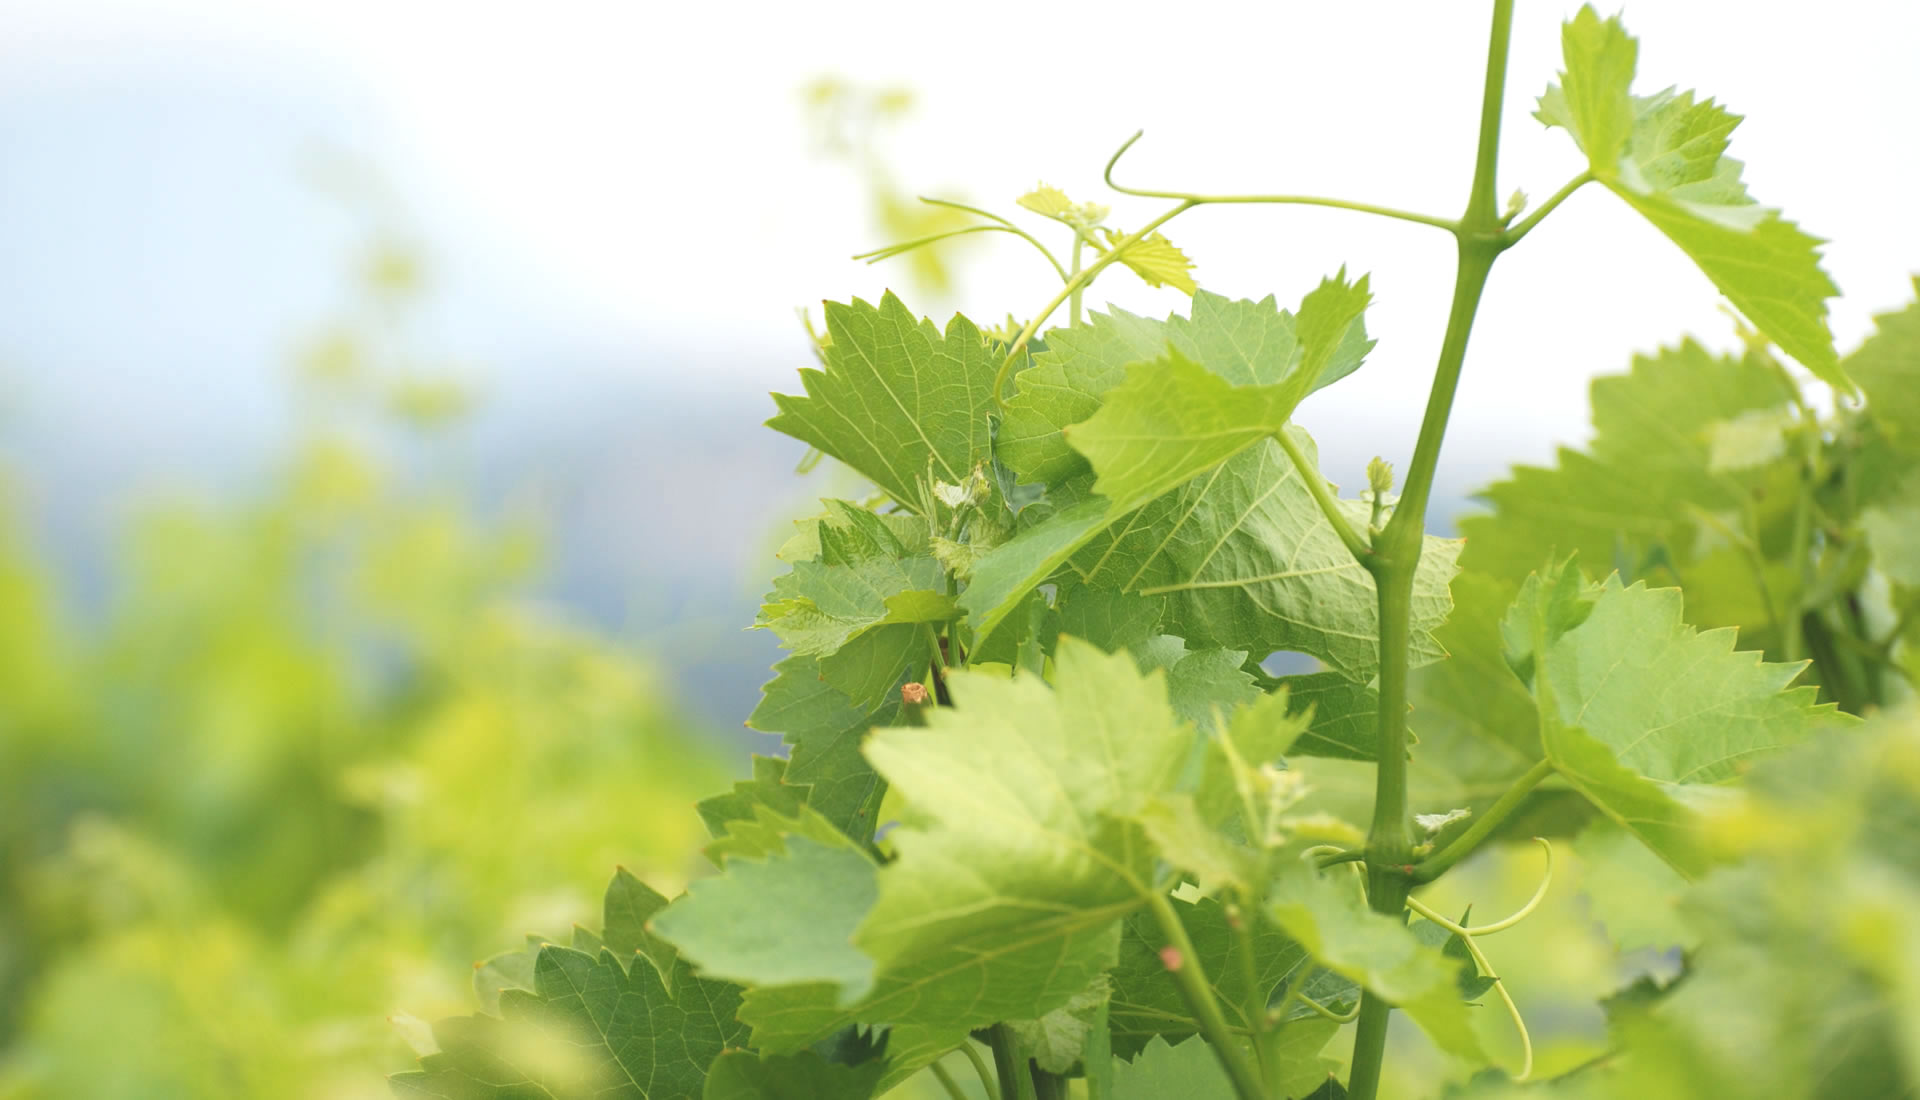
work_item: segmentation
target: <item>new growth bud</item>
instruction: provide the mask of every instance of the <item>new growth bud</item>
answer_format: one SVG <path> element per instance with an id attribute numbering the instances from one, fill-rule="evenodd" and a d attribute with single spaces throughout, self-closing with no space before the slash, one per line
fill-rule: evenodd
<path id="1" fill-rule="evenodd" d="M 1393 469 L 1391 464 L 1377 456 L 1369 462 L 1366 470 L 1369 486 L 1376 497 L 1382 496 L 1391 491 L 1394 483 Z"/>

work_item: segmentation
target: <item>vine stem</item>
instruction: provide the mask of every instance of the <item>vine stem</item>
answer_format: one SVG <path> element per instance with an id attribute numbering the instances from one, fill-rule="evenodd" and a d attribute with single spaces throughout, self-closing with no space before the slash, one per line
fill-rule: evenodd
<path id="1" fill-rule="evenodd" d="M 1170 972 L 1213 1051 L 1227 1073 L 1240 1100 L 1266 1100 L 1266 1092 L 1259 1073 L 1236 1042 L 1185 928 L 1165 893 L 1155 889 L 1149 895 L 1149 906 L 1166 939 L 1169 950 L 1178 954 L 1167 958 Z"/>
<path id="2" fill-rule="evenodd" d="M 990 1033 L 1001 1100 L 1036 1100 L 1032 1078 L 1024 1059 L 1020 1058 L 1018 1038 L 1007 1024 L 1002 1023 L 994 1026 Z"/>
<path id="3" fill-rule="evenodd" d="M 1379 611 L 1380 665 L 1378 755 L 1374 812 L 1367 843 L 1368 895 L 1372 910 L 1402 920 L 1412 880 L 1409 871 L 1412 843 L 1406 768 L 1408 678 L 1413 582 L 1424 542 L 1425 518 L 1437 465 L 1477 309 L 1495 260 L 1509 243 L 1495 194 L 1498 147 L 1514 0 L 1494 0 L 1474 175 L 1467 206 L 1455 233 L 1458 250 L 1455 289 L 1430 396 L 1399 502 L 1391 518 L 1373 541 L 1374 553 L 1362 561 L 1375 578 Z M 1362 997 L 1348 1089 L 1351 1100 L 1377 1100 L 1391 1005 L 1370 991 Z"/>

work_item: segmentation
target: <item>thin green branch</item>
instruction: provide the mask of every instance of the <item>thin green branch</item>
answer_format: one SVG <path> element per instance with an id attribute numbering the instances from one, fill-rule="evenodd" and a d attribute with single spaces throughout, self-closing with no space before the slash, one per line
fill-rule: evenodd
<path id="1" fill-rule="evenodd" d="M 1491 807 L 1443 849 L 1414 866 L 1409 876 L 1414 884 L 1431 883 L 1474 851 L 1506 821 L 1537 785 L 1554 772 L 1552 762 L 1542 760 L 1518 777 Z"/>
<path id="2" fill-rule="evenodd" d="M 989 1100 L 1001 1100 L 997 1082 L 994 1073 L 988 1066 L 972 1041 L 968 1040 L 962 1043 L 958 1049 L 963 1052 L 972 1065 L 981 1083 L 984 1096 Z"/>
<path id="3" fill-rule="evenodd" d="M 1505 232 L 1505 243 L 1508 248 L 1516 244 L 1535 228 L 1555 209 L 1581 187 L 1596 179 L 1590 170 L 1575 177 L 1550 197 L 1536 210 Z"/>
<path id="4" fill-rule="evenodd" d="M 951 1100 L 968 1100 L 965 1092 L 951 1074 L 941 1063 L 936 1061 L 928 1067 Z"/>
<path id="5" fill-rule="evenodd" d="M 1324 478 L 1289 433 L 1283 429 L 1272 434 L 1288 455 L 1309 491 L 1339 538 L 1358 562 L 1365 566 L 1374 553 L 1370 543 L 1356 532 L 1334 498 Z"/>
<path id="6" fill-rule="evenodd" d="M 1068 280 L 1081 271 L 1084 251 L 1087 241 L 1085 235 L 1076 227 L 1074 244 L 1071 256 L 1071 267 Z M 1077 327 L 1080 323 L 1082 315 L 1082 299 L 1084 286 L 1072 291 L 1069 297 L 1069 327 Z"/>
<path id="7" fill-rule="evenodd" d="M 1233 194 L 1211 195 L 1185 192 L 1141 189 L 1120 185 L 1113 178 L 1115 165 L 1143 135 L 1144 131 L 1136 131 L 1111 157 L 1105 170 L 1105 181 L 1110 188 L 1121 193 L 1141 197 L 1178 199 L 1197 205 L 1242 204 L 1307 205 L 1345 210 L 1430 226 L 1453 232 L 1457 231 L 1457 224 L 1449 219 L 1371 204 L 1314 196 L 1283 194 Z"/>
<path id="8" fill-rule="evenodd" d="M 1258 978 L 1256 966 L 1256 946 L 1248 900 L 1243 893 L 1240 906 L 1228 912 L 1228 920 L 1237 942 L 1245 1001 L 1239 1010 L 1252 1030 L 1256 1067 L 1263 1082 L 1275 1081 L 1276 1069 L 1266 1039 L 1271 1027 L 1267 1017 L 1265 995 Z"/>
<path id="9" fill-rule="evenodd" d="M 887 246 L 851 257 L 871 264 L 895 257 L 909 251 L 955 237 L 978 233 L 993 232 L 1009 233 L 1025 240 L 1039 250 L 1063 281 L 1068 280 L 1068 273 L 1045 245 L 1023 229 L 1010 225 L 986 225 L 961 228 Z"/>
<path id="10" fill-rule="evenodd" d="M 1004 413 L 1006 405 L 1002 394 L 1007 378 L 1030 340 L 1049 316 L 1076 293 L 1088 285 L 1108 266 L 1123 255 L 1130 246 L 1145 239 L 1161 226 L 1195 205 L 1184 201 L 1162 214 L 1137 231 L 1122 238 L 1110 249 L 1067 281 L 1066 286 L 1025 325 L 1010 348 L 994 379 L 991 391 L 996 407 Z"/>
<path id="11" fill-rule="evenodd" d="M 1365 862 L 1367 853 L 1362 849 L 1352 849 L 1318 857 L 1316 866 L 1321 869 L 1349 862 Z"/>
<path id="12" fill-rule="evenodd" d="M 1166 958 L 1170 972 L 1206 1038 L 1229 1077 L 1240 1100 L 1266 1100 L 1265 1090 L 1254 1066 L 1250 1065 L 1245 1053 L 1235 1040 L 1189 936 L 1166 894 L 1155 891 L 1148 895 L 1150 908 L 1159 924 L 1171 953 Z"/>

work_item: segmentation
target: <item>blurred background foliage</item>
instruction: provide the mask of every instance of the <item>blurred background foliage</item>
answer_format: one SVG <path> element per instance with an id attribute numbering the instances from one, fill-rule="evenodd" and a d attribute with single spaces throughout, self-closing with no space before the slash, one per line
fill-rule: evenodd
<path id="1" fill-rule="evenodd" d="M 419 260 L 405 244 L 382 239 L 369 249 L 353 303 L 300 357 L 295 396 L 305 424 L 277 469 L 243 500 L 147 502 L 126 529 L 98 612 L 84 613 L 58 568 L 38 554 L 11 492 L 0 493 L 0 1097 L 384 1097 L 384 1074 L 410 1057 L 389 1017 L 398 1007 L 433 1017 L 468 1009 L 470 964 L 533 930 L 557 934 L 575 920 L 597 919 L 600 887 L 616 864 L 676 893 L 703 833 L 690 805 L 730 771 L 675 705 L 655 668 L 528 598 L 541 561 L 540 524 L 529 514 L 478 515 L 461 491 L 456 438 L 470 392 L 450 371 L 423 368 L 408 347 L 405 319 L 423 289 Z"/>

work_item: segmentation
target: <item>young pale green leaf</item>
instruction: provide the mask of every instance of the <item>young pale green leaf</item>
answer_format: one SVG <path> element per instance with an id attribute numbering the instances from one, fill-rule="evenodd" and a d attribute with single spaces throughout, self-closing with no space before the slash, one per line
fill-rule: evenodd
<path id="1" fill-rule="evenodd" d="M 1372 346 L 1359 313 L 1370 299 L 1365 276 L 1349 285 L 1343 272 L 1324 281 L 1303 300 L 1300 317 L 1279 308 L 1271 295 L 1262 301 L 1232 300 L 1200 290 L 1194 295 L 1190 319 L 1176 314 L 1161 322 L 1117 310 L 1093 315 L 1088 325 L 1048 332 L 1048 347 L 1017 379 L 1019 391 L 1011 400 L 996 440 L 997 455 L 1025 481 L 1056 485 L 1088 468 L 1083 458 L 1067 444 L 1061 430 L 1095 415 L 1107 393 L 1126 378 L 1127 366 L 1177 352 L 1236 386 L 1274 386 L 1293 379 L 1309 393 L 1358 369 Z"/>
<path id="2" fill-rule="evenodd" d="M 772 844 L 754 844 L 755 851 L 731 853 L 720 876 L 694 882 L 686 894 L 653 918 L 649 929 L 676 947 L 703 975 L 747 985 L 791 985 L 815 982 L 836 984 L 842 1004 L 856 1001 L 870 990 L 875 963 L 852 945 L 853 934 L 878 898 L 877 867 L 872 857 L 815 814 L 811 829 L 798 820 L 768 820 L 776 830 Z"/>
<path id="3" fill-rule="evenodd" d="M 791 656 L 775 666 L 776 677 L 763 690 L 763 697 L 747 720 L 749 728 L 783 735 L 790 752 L 783 778 L 790 784 L 808 787 L 807 804 L 850 836 L 863 842 L 872 836 L 877 823 L 873 818 L 884 784 L 859 750 L 869 728 L 891 724 L 898 718 L 900 703 L 897 693 L 890 693 L 872 708 L 861 708 L 822 679 L 816 658 Z"/>
<path id="4" fill-rule="evenodd" d="M 1113 502 L 1116 515 L 1128 512 L 1217 466 L 1241 450 L 1280 431 L 1304 393 L 1303 385 L 1235 386 L 1174 350 L 1159 359 L 1128 366 L 1124 383 L 1108 392 L 1100 410 L 1087 420 L 1063 430 L 1070 444 L 1088 459 L 1098 474 L 1093 490 Z"/>
<path id="5" fill-rule="evenodd" d="M 1046 217 L 1063 221 L 1076 206 L 1065 193 L 1055 187 L 1040 182 L 1034 189 L 1019 197 L 1016 201 L 1019 206 Z"/>
<path id="6" fill-rule="evenodd" d="M 775 632 L 784 647 L 801 656 L 829 656 L 863 632 L 880 625 L 942 622 L 958 614 L 950 599 L 937 591 L 944 585 L 945 571 L 934 557 L 929 555 L 900 558 L 874 556 L 853 564 L 830 564 L 823 560 L 796 562 L 790 572 L 777 578 L 755 625 Z"/>
<path id="7" fill-rule="evenodd" d="M 808 443 L 854 468 L 911 511 L 923 508 L 919 484 L 930 475 L 957 485 L 989 457 L 989 415 L 993 405 L 991 389 L 999 364 L 976 326 L 956 315 L 943 334 L 928 321 L 918 319 L 890 292 L 877 308 L 857 299 L 850 304 L 826 303 L 826 318 L 830 337 L 825 368 L 801 370 L 806 396 L 773 395 L 781 413 L 767 422 L 770 427 Z"/>
<path id="8" fill-rule="evenodd" d="M 973 1028 L 1008 1019 L 1035 1019 L 1065 1003 L 1112 963 L 1119 920 L 1141 905 L 1152 878 L 1152 850 L 1130 817 L 1152 796 L 1171 787 L 1192 751 L 1193 732 L 1173 717 L 1160 675 L 1143 676 L 1129 655 L 1105 655 L 1087 643 L 1063 638 L 1055 652 L 1056 686 L 1051 690 L 1035 677 L 1004 678 L 957 670 L 947 678 L 956 706 L 932 710 L 927 727 L 875 731 L 867 755 L 905 801 L 907 817 L 890 838 L 899 856 L 880 871 L 880 897 L 853 941 L 877 966 L 873 992 L 858 1004 L 841 1009 L 823 984 L 753 989 L 742 1010 L 762 1050 L 793 1051 L 854 1022 L 891 1023 L 889 1081 L 952 1048 Z"/>
<path id="9" fill-rule="evenodd" d="M 1120 255 L 1120 261 L 1142 278 L 1151 287 L 1170 286 L 1191 295 L 1196 292 L 1197 287 L 1190 273 L 1194 263 L 1163 235 L 1156 232 L 1125 248 Z M 1115 235 L 1109 231 L 1109 240 L 1113 240 Z"/>
<path id="10" fill-rule="evenodd" d="M 1708 100 L 1696 101 L 1692 92 L 1665 91 L 1648 97 L 1630 96 L 1638 48 L 1616 16 L 1603 20 L 1587 6 L 1563 30 L 1564 71 L 1561 85 L 1548 87 L 1535 116 L 1548 125 L 1565 127 L 1589 158 L 1590 172 L 1678 245 L 1763 334 L 1839 390 L 1852 393 L 1852 384 L 1838 362 L 1827 320 L 1826 300 L 1839 292 L 1819 264 L 1818 241 L 1774 211 L 1755 204 L 1740 179 L 1741 163 L 1724 156 L 1728 137 L 1741 119 Z"/>
<path id="11" fill-rule="evenodd" d="M 886 1064 L 875 1060 L 858 1065 L 833 1064 L 810 1050 L 791 1055 L 765 1056 L 742 1050 L 731 1050 L 722 1054 L 712 1065 L 700 1100 L 867 1100 L 877 1094 Z"/>
<path id="12" fill-rule="evenodd" d="M 1324 877 L 1303 869 L 1282 875 L 1270 895 L 1266 913 L 1319 964 L 1363 986 L 1404 1010 L 1444 1051 L 1477 1062 L 1486 1061 L 1457 988 L 1457 965 L 1434 949 L 1420 943 L 1400 921 L 1370 911 L 1344 875 Z"/>
<path id="13" fill-rule="evenodd" d="M 1287 690 L 1260 696 L 1256 702 L 1233 713 L 1223 738 L 1217 736 L 1209 741 L 1203 756 L 1200 779 L 1194 798 L 1199 815 L 1209 827 L 1217 827 L 1240 814 L 1240 802 L 1232 758 L 1236 755 L 1245 767 L 1254 768 L 1277 761 L 1304 736 L 1308 728 L 1308 715 L 1293 703 Z"/>
<path id="14" fill-rule="evenodd" d="M 1868 413 L 1895 444 L 1907 451 L 1920 450 L 1920 300 L 1901 309 L 1874 316 L 1875 332 L 1844 363 L 1849 374 L 1856 379 L 1866 396 Z M 1915 294 L 1920 296 L 1920 277 L 1914 279 Z"/>
<path id="15" fill-rule="evenodd" d="M 957 601 L 979 639 L 991 638 L 996 630 L 1035 588 L 1049 580 L 1079 548 L 1083 547 L 1111 523 L 1112 505 L 1102 497 L 1090 496 L 1063 509 L 1006 542 L 976 562 L 972 579 Z"/>
<path id="16" fill-rule="evenodd" d="M 391 1080 L 397 1096 L 464 1100 L 475 1097 L 595 1096 L 663 1100 L 701 1095 L 709 1066 L 726 1049 L 743 1041 L 745 1028 L 736 1018 L 741 992 L 729 984 L 695 978 L 684 961 L 675 964 L 672 996 L 650 964 L 624 968 L 610 950 L 593 955 L 549 944 L 535 959 L 532 990 L 508 989 L 500 995 L 501 1018 L 477 1016 L 441 1020 L 433 1029 L 440 1051 L 421 1059 L 421 1070 L 397 1075 Z"/>

